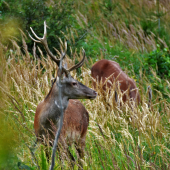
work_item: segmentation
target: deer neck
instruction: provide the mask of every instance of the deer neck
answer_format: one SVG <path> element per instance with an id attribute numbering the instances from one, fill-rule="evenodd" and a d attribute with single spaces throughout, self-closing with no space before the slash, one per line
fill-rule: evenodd
<path id="1" fill-rule="evenodd" d="M 47 119 L 50 119 L 54 121 L 55 119 L 57 122 L 61 114 L 61 106 L 63 111 L 63 114 L 68 105 L 69 100 L 67 96 L 64 96 L 62 92 L 61 93 L 61 100 L 59 97 L 59 90 L 57 86 L 55 85 L 53 85 L 53 86 L 49 93 L 45 99 L 46 107 L 45 114 Z M 61 105 L 62 102 L 62 107 Z"/>

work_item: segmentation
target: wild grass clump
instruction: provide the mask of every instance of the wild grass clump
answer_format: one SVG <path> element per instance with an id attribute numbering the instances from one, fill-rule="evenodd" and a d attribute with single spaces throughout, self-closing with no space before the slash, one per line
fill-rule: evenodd
<path id="1" fill-rule="evenodd" d="M 95 61 L 103 58 L 113 60 L 119 63 L 121 67 L 129 76 L 135 80 L 139 89 L 141 101 L 140 105 L 136 107 L 129 102 L 124 104 L 121 99 L 121 93 L 118 93 L 118 102 L 115 102 L 115 93 L 114 89 L 103 92 L 100 83 L 97 90 L 99 96 L 94 100 L 81 100 L 90 114 L 90 121 L 86 141 L 85 156 L 83 162 L 83 169 L 170 169 L 170 147 L 169 143 L 170 135 L 170 103 L 169 62 L 169 51 L 167 47 L 170 43 L 170 39 L 169 24 L 170 18 L 168 14 L 170 7 L 169 1 L 161 0 L 154 1 L 142 0 L 138 1 L 134 0 L 118 0 L 80 1 L 56 1 L 50 0 L 50 3 L 35 1 L 36 8 L 30 8 L 33 4 L 24 0 L 22 4 L 18 1 L 8 3 L 4 0 L 0 6 L 0 18 L 2 28 L 0 28 L 0 60 L 1 64 L 0 71 L 0 95 L 1 99 L 0 108 L 0 169 L 46 169 L 50 168 L 44 152 L 45 148 L 42 144 L 34 145 L 36 139 L 33 128 L 35 111 L 39 102 L 45 98 L 49 91 L 51 86 L 51 81 L 56 75 L 57 67 L 39 46 L 35 45 L 31 51 L 32 45 L 24 33 L 20 34 L 18 27 L 24 30 L 30 26 L 35 27 L 36 32 L 42 33 L 42 18 L 47 21 L 49 32 L 49 45 L 59 46 L 58 40 L 54 40 L 56 33 L 67 40 L 69 51 L 65 61 L 67 62 L 69 67 L 78 62 L 82 57 L 79 53 L 81 46 L 85 49 L 87 58 L 86 62 L 82 68 L 77 71 L 73 71 L 72 76 L 82 82 L 87 86 L 92 87 L 92 80 L 89 69 Z M 70 169 L 70 161 L 68 160 L 61 162 L 57 152 L 56 165 L 55 169 Z M 152 99 L 150 104 L 147 89 L 149 85 L 152 90 Z M 77 160 L 75 149 L 73 145 L 70 149 Z M 1 41 L 9 46 L 1 45 Z M 19 41 L 14 36 L 23 39 Z M 73 169 L 78 169 L 77 164 Z M 56 45 L 53 41 L 57 41 Z"/>
<path id="2" fill-rule="evenodd" d="M 101 89 L 101 84 L 97 90 L 98 96 L 94 101 L 86 100 L 81 100 L 90 114 L 90 121 L 86 141 L 85 156 L 83 162 L 83 169 L 160 169 L 169 169 L 170 155 L 169 135 L 170 129 L 169 127 L 170 107 L 168 100 L 163 96 L 161 91 L 155 90 L 153 84 L 140 69 L 140 80 L 137 84 L 141 98 L 141 104 L 138 106 L 127 104 L 123 104 L 121 98 L 121 93 L 118 93 L 119 99 L 118 103 L 115 102 L 113 89 L 109 94 L 109 89 L 104 93 Z M 48 169 L 48 165 L 44 151 L 44 146 L 40 144 L 33 146 L 36 139 L 33 126 L 35 111 L 36 107 L 41 100 L 43 100 L 48 93 L 51 85 L 51 79 L 56 76 L 57 67 L 47 55 L 46 59 L 38 46 L 37 50 L 42 54 L 38 58 L 37 55 L 31 55 L 24 44 L 25 53 L 23 53 L 15 41 L 13 41 L 15 49 L 11 50 L 7 49 L 7 52 L 1 51 L 2 62 L 4 67 L 1 70 L 2 78 L 0 84 L 1 94 L 3 98 L 3 110 L 2 112 L 4 125 L 9 126 L 9 132 L 15 131 L 17 135 L 9 134 L 8 140 L 14 141 L 17 152 L 15 162 L 12 164 L 19 167 L 29 167 L 33 169 Z M 92 87 L 91 82 L 92 80 L 89 68 L 81 67 L 81 73 L 78 77 L 75 71 L 71 75 L 86 85 Z M 66 59 L 68 66 L 73 65 L 76 59 L 80 60 L 82 56 L 73 50 L 73 61 L 67 55 Z M 60 162 L 58 156 L 56 159 L 56 169 L 63 167 L 69 170 L 69 161 Z M 151 86 L 153 93 L 152 102 L 148 108 L 148 101 L 147 86 Z M 73 145 L 70 149 L 76 158 L 76 153 Z M 169 81 L 165 80 L 165 88 L 169 86 Z M 153 78 L 158 79 L 156 72 Z M 132 71 L 130 76 L 135 76 Z M 170 95 L 167 90 L 167 96 Z M 75 169 L 79 168 L 75 165 Z"/>
<path id="3" fill-rule="evenodd" d="M 168 154 L 169 146 L 168 142 L 169 140 L 169 122 L 167 119 L 169 114 L 169 104 L 166 100 L 162 98 L 161 93 L 159 92 L 154 93 L 152 103 L 150 108 L 148 108 L 148 98 L 145 89 L 139 86 L 142 101 L 139 107 L 133 107 L 133 109 L 126 104 L 123 104 L 119 107 L 115 107 L 114 102 L 109 98 L 113 99 L 112 95 L 106 97 L 106 100 L 101 100 L 100 91 L 98 90 L 99 94 L 98 98 L 92 102 L 93 104 L 90 113 L 91 118 L 89 130 L 90 133 L 88 135 L 91 143 L 93 139 L 94 145 L 92 146 L 88 146 L 92 149 L 96 148 L 96 153 L 99 157 L 95 164 L 96 165 L 98 161 L 102 164 L 98 168 L 101 166 L 104 169 L 110 169 L 114 168 L 118 166 L 120 169 L 124 169 L 128 168 L 133 169 L 159 168 L 168 169 L 169 165 L 169 158 Z M 163 157 L 162 153 L 164 149 L 166 154 Z M 145 81 L 146 77 L 140 77 Z M 93 155 L 91 159 L 94 161 L 93 157 L 96 157 Z M 144 87 L 145 83 L 143 80 L 143 85 Z M 114 89 L 111 93 L 114 94 Z M 92 155 L 89 154 L 88 157 Z"/>

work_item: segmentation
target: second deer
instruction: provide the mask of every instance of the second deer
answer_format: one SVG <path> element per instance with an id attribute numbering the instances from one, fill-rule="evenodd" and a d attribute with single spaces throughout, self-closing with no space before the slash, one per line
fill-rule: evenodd
<path id="1" fill-rule="evenodd" d="M 125 102 L 129 99 L 139 104 L 140 100 L 138 89 L 134 80 L 129 77 L 120 67 L 118 63 L 114 61 L 103 59 L 98 61 L 92 66 L 91 70 L 91 74 L 93 78 L 93 85 L 95 89 L 98 82 L 99 83 L 101 82 L 103 90 L 105 91 L 106 89 L 106 87 L 111 88 L 113 87 L 113 83 L 115 83 L 120 89 L 123 95 L 122 94 L 122 98 L 123 102 Z"/>

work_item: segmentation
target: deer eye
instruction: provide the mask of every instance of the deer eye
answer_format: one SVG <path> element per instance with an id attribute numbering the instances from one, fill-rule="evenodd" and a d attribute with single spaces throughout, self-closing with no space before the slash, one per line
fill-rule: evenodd
<path id="1" fill-rule="evenodd" d="M 78 85 L 77 82 L 72 82 L 72 86 L 77 86 Z"/>

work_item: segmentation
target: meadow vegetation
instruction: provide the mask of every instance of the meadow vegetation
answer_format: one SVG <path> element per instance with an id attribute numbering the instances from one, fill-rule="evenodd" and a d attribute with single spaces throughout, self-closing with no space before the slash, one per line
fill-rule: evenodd
<path id="1" fill-rule="evenodd" d="M 155 1 L 141 0 L 101 0 L 97 1 L 77 0 L 74 1 L 68 0 L 59 1 L 47 0 L 40 1 L 36 0 L 31 5 L 32 1 L 25 0 L 21 1 L 9 1 L 1 0 L 0 5 L 0 95 L 1 99 L 0 106 L 0 169 L 40 169 L 44 170 L 48 169 L 50 164 L 47 162 L 43 145 L 39 144 L 35 147 L 34 144 L 36 139 L 33 126 L 36 107 L 40 101 L 44 99 L 51 87 L 51 81 L 56 75 L 57 67 L 46 54 L 43 48 L 38 44 L 33 49 L 33 45 L 26 32 L 30 26 L 33 27 L 36 33 L 41 36 L 43 33 L 43 22 L 46 20 L 48 27 L 47 37 L 50 49 L 55 53 L 54 47 L 59 49 L 59 37 L 63 40 L 67 40 L 68 44 L 68 54 L 65 61 L 70 67 L 82 59 L 81 46 L 85 49 L 87 58 L 84 66 L 76 71 L 73 71 L 72 76 L 87 86 L 92 88 L 92 79 L 90 73 L 90 69 L 93 63 L 103 58 L 112 60 L 118 62 L 122 69 L 132 78 L 136 81 L 141 98 L 141 104 L 137 107 L 132 108 L 127 104 L 122 104 L 121 96 L 117 105 L 114 99 L 114 89 L 109 96 L 108 90 L 103 97 L 100 83 L 97 91 L 99 96 L 94 100 L 80 100 L 85 106 L 89 113 L 90 119 L 86 141 L 85 156 L 83 162 L 83 169 L 154 169 L 161 169 L 165 170 L 170 168 L 170 84 L 169 80 L 170 76 L 170 54 L 169 48 L 170 42 L 169 38 L 170 34 L 169 23 L 170 18 L 168 14 L 170 7 L 168 0 L 159 0 Z M 70 169 L 70 160 L 68 159 L 61 163 L 57 152 L 55 169 Z M 151 86 L 153 92 L 151 106 L 148 108 L 148 86 Z M 77 155 L 73 145 L 70 149 L 78 162 Z M 78 169 L 77 164 L 73 169 Z"/>

